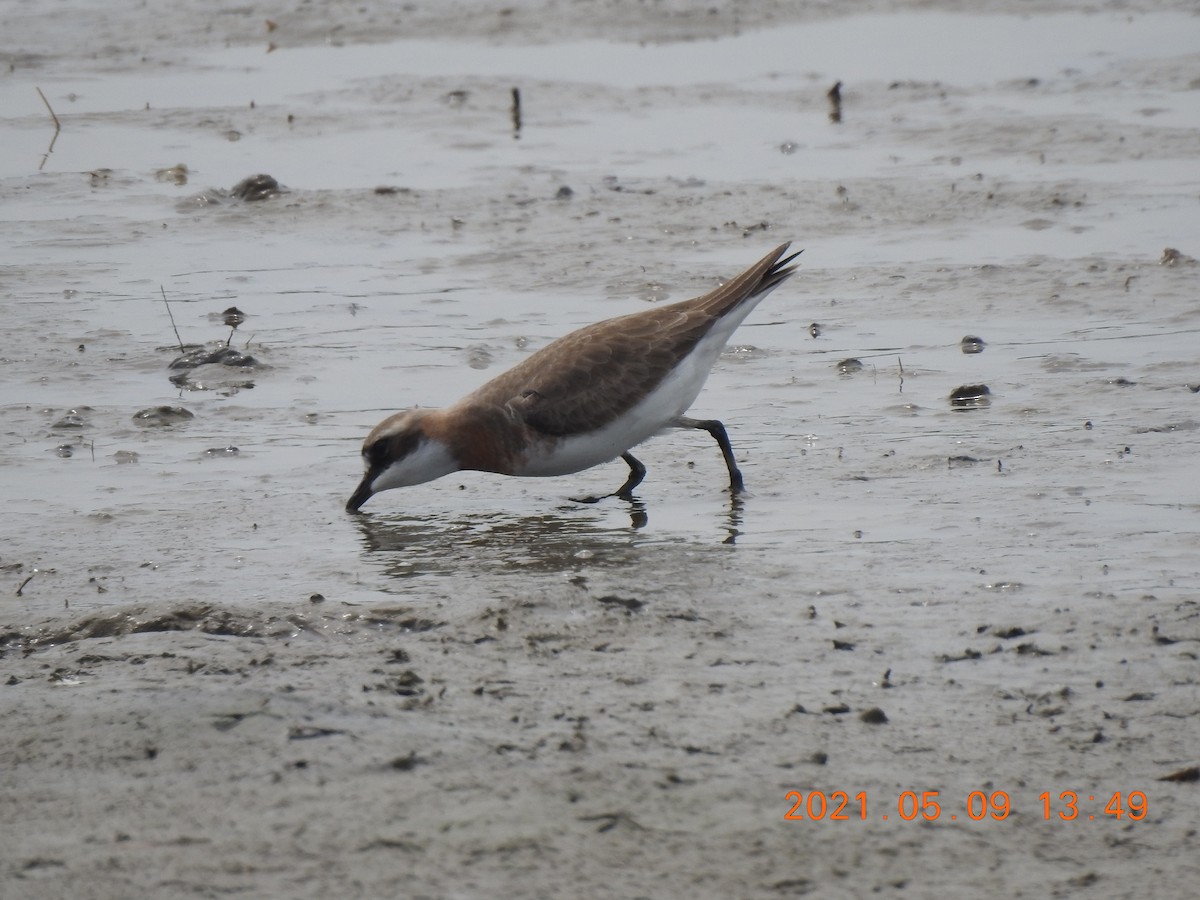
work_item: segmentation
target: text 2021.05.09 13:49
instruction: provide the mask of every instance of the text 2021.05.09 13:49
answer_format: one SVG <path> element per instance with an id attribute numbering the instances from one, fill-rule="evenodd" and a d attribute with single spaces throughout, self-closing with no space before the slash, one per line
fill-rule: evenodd
<path id="1" fill-rule="evenodd" d="M 893 816 L 904 821 L 959 821 L 1003 821 L 1014 811 L 1006 791 L 974 791 L 955 801 L 942 797 L 939 791 L 903 791 L 895 798 L 894 811 L 886 809 L 878 814 L 872 811 L 871 817 L 886 821 Z M 1074 791 L 1043 792 L 1037 796 L 1042 818 L 1048 821 L 1094 820 L 1100 818 L 1143 820 L 1148 812 L 1148 801 L 1144 791 L 1117 792 L 1107 796 L 1090 794 L 1085 797 Z M 790 806 L 783 818 L 790 821 L 864 821 L 868 819 L 868 792 L 834 791 L 828 794 L 821 791 L 790 791 L 784 796 Z"/>

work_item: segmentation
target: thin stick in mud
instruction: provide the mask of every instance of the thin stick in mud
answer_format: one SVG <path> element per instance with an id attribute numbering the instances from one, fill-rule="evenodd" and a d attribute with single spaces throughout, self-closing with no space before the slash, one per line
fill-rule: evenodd
<path id="1" fill-rule="evenodd" d="M 184 349 L 183 344 L 170 308 L 169 303 L 165 295 L 165 291 L 162 285 L 160 285 L 160 290 L 164 304 L 168 312 L 174 332 L 178 341 L 179 347 L 181 353 L 185 352 Z"/>
<path id="2" fill-rule="evenodd" d="M 58 136 L 61 131 L 61 125 L 60 121 L 40 87 L 34 87 L 41 98 L 49 113 L 55 126 L 55 130 L 46 152 L 43 157 L 38 169 L 42 170 L 53 150 Z"/>

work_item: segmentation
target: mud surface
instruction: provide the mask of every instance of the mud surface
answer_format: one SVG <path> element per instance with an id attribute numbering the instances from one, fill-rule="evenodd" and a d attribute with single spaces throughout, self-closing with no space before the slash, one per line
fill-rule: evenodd
<path id="1" fill-rule="evenodd" d="M 1200 875 L 1196 733 L 1200 725 L 1200 358 L 1199 21 L 1188 4 L 929 3 L 793 4 L 411 4 L 389 13 L 337 2 L 293 12 L 181 2 L 168 17 L 75 1 L 4 8 L 2 62 L 0 429 L 0 709 L 0 879 L 5 897 L 531 897 L 1186 896 Z M 731 504 L 720 455 L 706 434 L 663 435 L 638 452 L 650 471 L 634 503 L 573 504 L 568 498 L 615 488 L 623 463 L 560 479 L 516 480 L 468 473 L 375 498 L 359 518 L 341 511 L 359 476 L 358 442 L 390 410 L 447 403 L 574 326 L 705 291 L 786 239 L 805 249 L 802 271 L 746 321 L 693 409 L 727 422 L 750 492 Z"/>

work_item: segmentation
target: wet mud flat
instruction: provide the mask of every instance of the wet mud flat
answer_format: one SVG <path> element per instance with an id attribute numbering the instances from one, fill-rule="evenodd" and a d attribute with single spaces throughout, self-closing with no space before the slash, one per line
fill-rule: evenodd
<path id="1" fill-rule="evenodd" d="M 302 17 L 180 6 L 167 38 L 153 24 L 79 6 L 70 17 L 24 8 L 0 23 L 15 42 L 0 110 L 12 139 L 0 165 L 6 328 L 0 352 L 0 699 L 0 876 L 4 897 L 251 896 L 1184 896 L 1197 878 L 1199 505 L 1193 471 L 1200 438 L 1197 20 L 1183 4 L 1091 15 L 1058 5 L 956 9 L 863 4 L 838 17 L 784 6 L 562 11 L 528 4 L 461 18 L 465 5 L 417 7 L 384 21 L 365 8 L 326 4 Z M 468 473 L 375 498 L 361 517 L 343 514 L 367 428 L 399 406 L 446 404 L 570 328 L 707 290 L 785 239 L 805 249 L 803 270 L 740 328 L 694 409 L 725 420 L 750 491 L 731 503 L 720 456 L 705 434 L 656 437 L 637 454 L 650 470 L 633 503 L 572 504 L 567 497 L 615 488 L 622 463 L 561 479 L 518 481 Z M 49 155 L 49 121 L 38 85 L 63 126 Z"/>

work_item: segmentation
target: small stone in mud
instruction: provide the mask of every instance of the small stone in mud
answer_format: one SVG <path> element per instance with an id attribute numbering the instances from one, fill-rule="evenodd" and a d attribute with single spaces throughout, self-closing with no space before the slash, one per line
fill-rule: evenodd
<path id="1" fill-rule="evenodd" d="M 1159 781 L 1184 783 L 1200 781 L 1200 767 L 1192 766 L 1178 771 L 1166 776 L 1156 779 Z"/>
<path id="2" fill-rule="evenodd" d="M 964 466 L 978 464 L 981 460 L 978 458 L 967 455 L 957 455 L 948 457 L 948 467 Z"/>
<path id="3" fill-rule="evenodd" d="M 1176 249 L 1168 247 L 1164 249 L 1163 253 L 1159 261 L 1160 265 L 1169 266 L 1174 266 L 1182 264 L 1194 263 L 1197 261 Z"/>
<path id="4" fill-rule="evenodd" d="M 61 458 L 71 458 L 73 455 L 74 449 L 72 445 L 64 444 L 55 448 L 55 454 Z"/>
<path id="5" fill-rule="evenodd" d="M 979 384 L 977 385 L 963 385 L 953 390 L 949 397 L 951 405 L 958 407 L 970 407 L 985 406 L 990 403 L 990 389 L 987 385 Z"/>
<path id="6" fill-rule="evenodd" d="M 311 725 L 303 725 L 290 728 L 287 735 L 287 740 L 309 740 L 337 736 L 345 734 L 344 730 Z"/>
<path id="7" fill-rule="evenodd" d="M 645 606 L 644 602 L 633 598 L 626 598 L 613 595 L 610 595 L 598 598 L 598 602 L 607 606 L 624 608 L 626 612 L 631 614 L 640 610 Z"/>
<path id="8" fill-rule="evenodd" d="M 981 338 L 973 335 L 963 336 L 960 342 L 960 349 L 963 354 L 975 354 L 982 353 L 987 343 Z"/>
<path id="9" fill-rule="evenodd" d="M 51 427 L 55 429 L 80 429 L 85 427 L 86 422 L 76 409 L 70 410 L 55 422 Z"/>
<path id="10" fill-rule="evenodd" d="M 858 359 L 854 358 L 848 358 L 837 363 L 837 367 L 839 374 L 846 375 L 850 375 L 862 371 L 864 367 L 862 362 Z"/>
<path id="11" fill-rule="evenodd" d="M 566 185 L 562 185 L 556 193 L 555 198 L 560 200 L 569 199 L 574 196 L 574 192 L 572 188 Z"/>
<path id="12" fill-rule="evenodd" d="M 810 324 L 809 329 L 808 329 L 811 337 L 816 338 L 820 336 L 822 329 L 820 324 L 815 322 Z"/>
<path id="13" fill-rule="evenodd" d="M 200 347 L 190 350 L 172 361 L 168 368 L 173 370 L 194 368 L 205 364 L 219 364 L 235 367 L 251 367 L 259 365 L 258 360 L 254 357 L 222 344 L 213 349 L 206 347 Z"/>
<path id="14" fill-rule="evenodd" d="M 874 707 L 863 712 L 860 716 L 860 720 L 867 724 L 878 725 L 887 724 L 889 720 L 883 710 L 877 707 Z"/>
<path id="15" fill-rule="evenodd" d="M 112 454 L 112 457 L 118 465 L 130 464 L 134 464 L 138 462 L 140 457 L 137 452 L 125 450 L 118 450 Z"/>
<path id="16" fill-rule="evenodd" d="M 182 407 L 163 405 L 159 406 L 143 409 L 134 414 L 133 421 L 137 424 L 150 427 L 162 427 L 171 426 L 194 418 L 194 413 Z"/>
<path id="17" fill-rule="evenodd" d="M 1026 642 L 1016 646 L 1016 651 L 1018 655 L 1040 656 L 1049 656 L 1056 655 L 1054 651 L 1045 650 L 1039 647 L 1034 643 L 1030 642 Z"/>
<path id="18" fill-rule="evenodd" d="M 158 181 L 172 183 L 178 185 L 187 185 L 189 170 L 185 164 L 181 163 L 171 167 L 158 170 L 155 172 L 155 176 Z"/>
<path id="19" fill-rule="evenodd" d="M 842 99 L 841 95 L 842 81 L 837 81 L 827 92 L 826 96 L 830 103 L 830 110 L 828 114 L 829 120 L 834 123 L 841 123 L 842 119 Z"/>
<path id="20" fill-rule="evenodd" d="M 282 194 L 284 190 L 273 176 L 263 174 L 258 174 L 244 179 L 235 185 L 230 191 L 231 195 L 239 199 L 249 202 L 259 201 L 276 197 Z"/>
<path id="21" fill-rule="evenodd" d="M 231 445 L 223 448 L 210 448 L 204 451 L 203 455 L 207 458 L 232 457 L 241 454 L 238 448 Z"/>
<path id="22" fill-rule="evenodd" d="M 410 751 L 408 755 L 397 757 L 390 762 L 390 768 L 399 771 L 412 771 L 416 766 L 425 762 L 425 760 L 417 756 L 415 751 Z"/>
<path id="23" fill-rule="evenodd" d="M 1018 626 L 1001 629 L 993 629 L 991 633 L 1002 639 L 1012 639 L 1024 636 L 1030 633 Z"/>
<path id="24" fill-rule="evenodd" d="M 222 312 L 223 322 L 227 327 L 236 328 L 245 321 L 245 313 L 240 310 L 235 306 L 228 308 Z"/>

